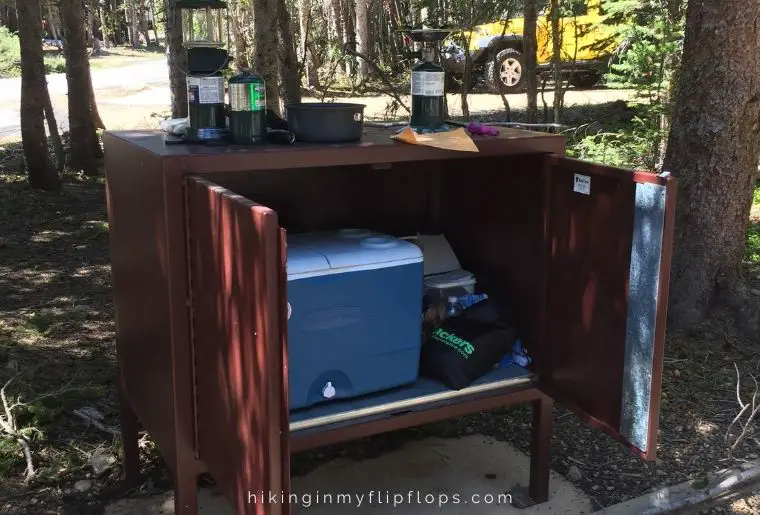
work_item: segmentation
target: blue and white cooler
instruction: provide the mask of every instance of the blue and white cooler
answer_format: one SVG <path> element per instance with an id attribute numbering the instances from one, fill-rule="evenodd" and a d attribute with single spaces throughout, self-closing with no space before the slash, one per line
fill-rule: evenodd
<path id="1" fill-rule="evenodd" d="M 397 387 L 417 380 L 421 345 L 421 314 L 423 283 L 423 259 L 421 250 L 414 243 L 358 228 L 332 232 L 289 235 L 287 264 L 289 405 L 294 410 L 329 400 L 343 399 Z"/>

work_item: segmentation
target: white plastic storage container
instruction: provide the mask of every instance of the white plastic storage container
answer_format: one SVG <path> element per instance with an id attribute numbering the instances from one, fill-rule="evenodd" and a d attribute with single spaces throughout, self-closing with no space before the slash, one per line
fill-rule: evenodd
<path id="1" fill-rule="evenodd" d="M 421 250 L 413 243 L 358 228 L 332 232 L 289 235 L 287 264 L 288 286 L 288 364 L 290 409 L 298 409 L 331 399 L 347 398 L 392 388 L 417 380 L 422 332 L 420 316 L 423 291 L 423 259 Z"/>
<path id="2" fill-rule="evenodd" d="M 474 293 L 475 289 L 476 280 L 473 274 L 467 271 L 459 269 L 444 273 L 426 276 L 424 279 L 424 293 L 426 298 L 429 303 L 441 301 L 445 303 L 450 296 L 456 296 L 470 293 Z"/>

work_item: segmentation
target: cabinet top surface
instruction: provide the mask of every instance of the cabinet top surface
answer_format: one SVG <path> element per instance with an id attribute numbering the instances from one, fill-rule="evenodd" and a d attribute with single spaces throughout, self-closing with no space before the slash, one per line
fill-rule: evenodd
<path id="1" fill-rule="evenodd" d="M 482 154 L 491 155 L 542 152 L 551 152 L 564 148 L 564 137 L 560 135 L 501 127 L 499 136 L 471 136 L 480 152 L 476 153 L 452 151 L 398 142 L 390 138 L 398 129 L 365 128 L 362 140 L 356 143 L 326 144 L 314 144 L 298 143 L 291 145 L 283 145 L 271 144 L 264 147 L 234 146 L 235 145 L 212 146 L 192 144 L 166 144 L 167 140 L 177 139 L 157 130 L 119 131 L 109 131 L 105 134 L 160 157 L 185 157 L 196 156 L 211 157 L 253 155 L 275 159 L 296 154 L 304 158 L 311 158 L 316 166 L 318 160 L 325 160 L 325 164 L 329 164 L 329 155 L 360 155 L 370 152 L 382 152 L 389 161 L 425 159 L 460 157 L 475 157 Z"/>

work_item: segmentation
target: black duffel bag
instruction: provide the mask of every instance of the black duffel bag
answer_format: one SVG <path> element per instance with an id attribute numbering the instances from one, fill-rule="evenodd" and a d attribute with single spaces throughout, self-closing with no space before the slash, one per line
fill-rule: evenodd
<path id="1" fill-rule="evenodd" d="M 420 375 L 439 381 L 451 389 L 459 390 L 468 386 L 491 370 L 511 349 L 517 338 L 516 330 L 509 322 L 504 309 L 496 305 L 490 298 L 467 309 L 460 315 L 448 318 L 428 335 L 422 347 L 420 362 Z"/>

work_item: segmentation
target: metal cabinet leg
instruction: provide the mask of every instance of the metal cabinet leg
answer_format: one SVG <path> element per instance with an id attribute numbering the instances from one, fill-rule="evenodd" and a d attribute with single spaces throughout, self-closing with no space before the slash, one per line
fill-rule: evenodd
<path id="1" fill-rule="evenodd" d="M 541 503 L 547 501 L 549 496 L 550 456 L 550 448 L 553 423 L 553 402 L 551 398 L 542 395 L 542 398 L 533 402 L 533 414 L 531 446 L 529 496 L 536 503 Z"/>
<path id="2" fill-rule="evenodd" d="M 138 419 L 131 406 L 122 387 L 121 379 L 118 384 L 120 415 L 121 434 L 124 456 L 124 478 L 128 489 L 138 485 L 140 475 L 138 433 Z"/>

